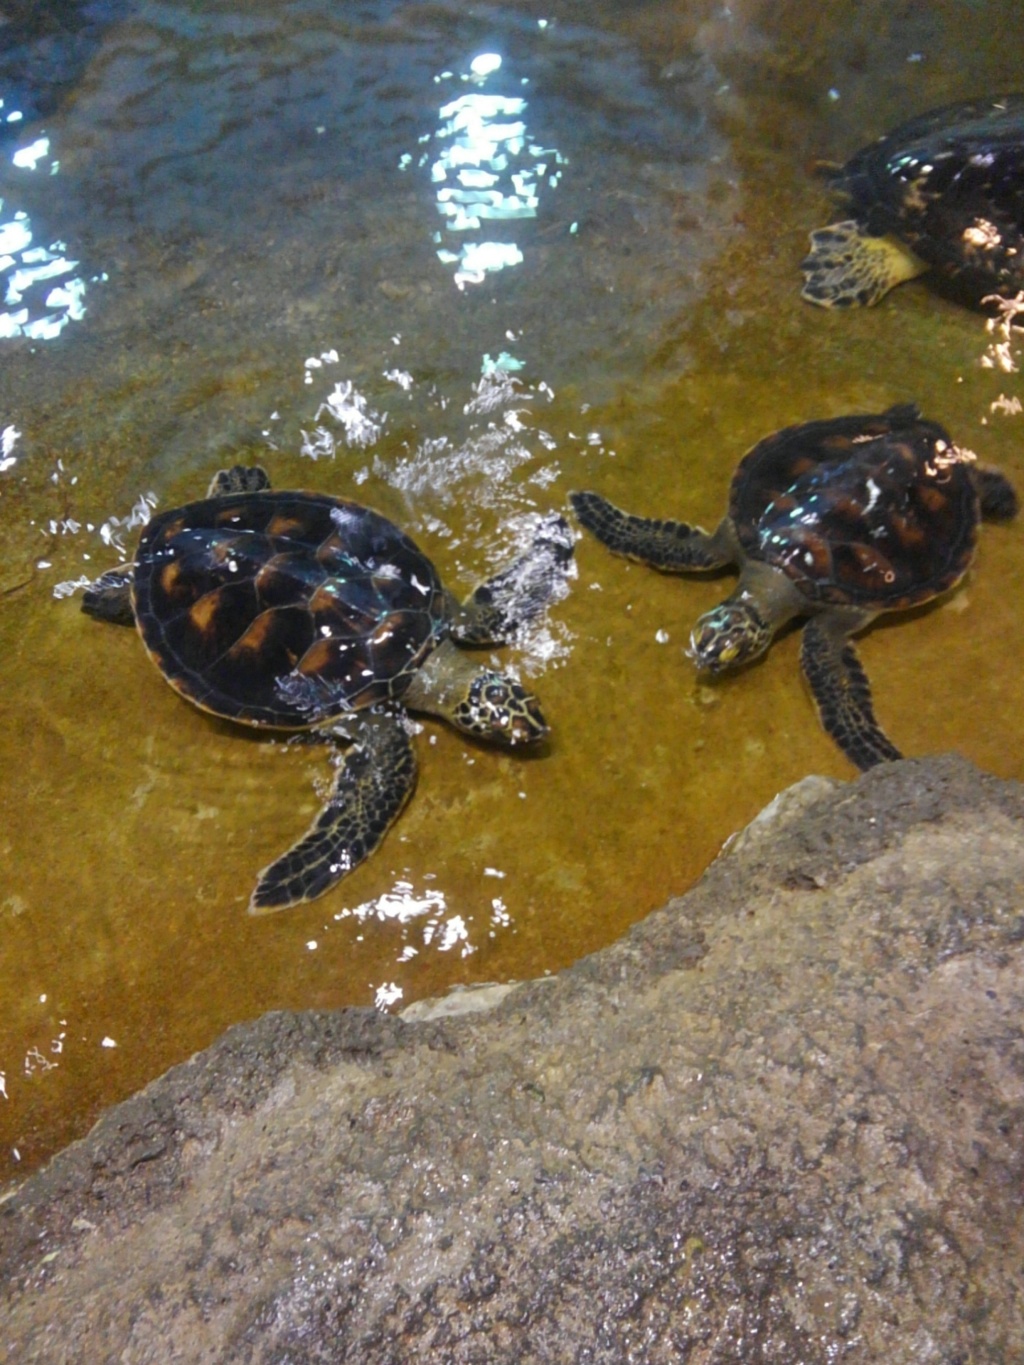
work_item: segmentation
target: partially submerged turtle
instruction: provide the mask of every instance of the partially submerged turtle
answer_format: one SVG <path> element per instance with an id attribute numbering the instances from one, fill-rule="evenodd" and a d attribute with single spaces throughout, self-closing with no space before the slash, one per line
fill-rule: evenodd
<path id="1" fill-rule="evenodd" d="M 832 188 L 849 202 L 852 216 L 811 233 L 811 252 L 801 265 L 806 278 L 801 297 L 825 308 L 875 304 L 894 285 L 931 269 L 943 289 L 967 304 L 978 305 L 989 295 L 1013 296 L 1024 287 L 1024 93 L 1007 96 L 946 106 L 912 119 L 861 150 L 831 176 Z"/>
<path id="2" fill-rule="evenodd" d="M 917 606 L 952 588 L 966 572 L 974 552 L 979 518 L 1007 519 L 1017 512 L 1016 492 L 1000 472 L 975 464 L 973 455 L 956 447 L 941 426 L 921 418 L 915 405 L 902 405 L 876 416 L 850 416 L 792 426 L 763 439 L 741 461 L 732 480 L 727 514 L 713 533 L 680 522 L 644 519 L 626 514 L 593 492 L 573 493 L 570 500 L 581 523 L 612 551 L 663 571 L 715 570 L 731 564 L 740 567 L 739 585 L 724 602 L 698 620 L 690 640 L 697 666 L 713 674 L 751 660 L 767 650 L 777 630 L 794 617 L 808 617 L 802 636 L 801 662 L 823 725 L 849 759 L 861 769 L 902 756 L 875 721 L 868 682 L 850 637 L 881 613 Z"/>
<path id="3" fill-rule="evenodd" d="M 539 703 L 517 680 L 479 665 L 459 647 L 500 643 L 549 601 L 572 556 L 572 538 L 564 519 L 554 516 L 542 523 L 533 546 L 510 566 L 478 587 L 461 606 L 443 586 L 434 565 L 406 534 L 382 515 L 356 502 L 313 492 L 272 491 L 264 470 L 239 466 L 215 476 L 206 499 L 163 512 L 145 527 L 132 565 L 106 573 L 85 592 L 83 611 L 107 621 L 136 625 L 153 662 L 179 694 L 210 713 L 249 725 L 292 731 L 321 727 L 329 737 L 351 742 L 326 805 L 303 838 L 261 872 L 249 908 L 256 914 L 316 898 L 374 851 L 414 790 L 417 764 L 402 709 L 435 713 L 472 738 L 512 747 L 534 744 L 548 733 Z"/>

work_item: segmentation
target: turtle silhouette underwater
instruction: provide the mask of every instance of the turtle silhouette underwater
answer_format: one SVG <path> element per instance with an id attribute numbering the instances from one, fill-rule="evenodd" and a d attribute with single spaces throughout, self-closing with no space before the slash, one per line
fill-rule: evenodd
<path id="1" fill-rule="evenodd" d="M 689 646 L 698 668 L 714 675 L 765 653 L 778 629 L 794 618 L 805 617 L 800 660 L 825 730 L 860 770 L 902 756 L 875 720 L 870 687 L 851 638 L 880 614 L 920 605 L 949 590 L 962 578 L 972 561 L 980 517 L 1005 521 L 1017 512 L 1017 496 L 1006 478 L 954 445 L 941 425 L 923 419 L 910 403 L 873 416 L 847 416 L 788 427 L 760 441 L 740 461 L 731 484 L 728 511 L 713 534 L 681 522 L 640 518 L 627 514 L 593 492 L 574 492 L 570 499 L 580 523 L 612 551 L 659 570 L 677 572 L 739 566 L 739 581 L 732 595 L 697 621 Z"/>
<path id="2" fill-rule="evenodd" d="M 811 233 L 811 252 L 800 265 L 805 275 L 802 298 L 826 308 L 876 304 L 893 286 L 930 270 L 940 290 L 971 306 L 980 306 L 988 295 L 1013 296 L 1024 287 L 1024 93 L 999 97 L 949 105 L 912 119 L 862 149 L 829 176 L 832 189 L 849 203 L 852 216 Z"/>
<path id="3" fill-rule="evenodd" d="M 296 844 L 260 872 L 250 903 L 251 914 L 286 908 L 321 895 L 376 850 L 413 791 L 418 765 L 403 715 L 406 708 L 442 716 L 463 734 L 512 749 L 537 744 L 548 732 L 538 701 L 518 680 L 479 665 L 462 647 L 505 643 L 516 628 L 539 614 L 564 582 L 574 543 L 565 519 L 555 514 L 542 521 L 532 545 L 508 567 L 483 583 L 461 604 L 445 589 L 432 562 L 405 533 L 378 512 L 347 499 L 303 491 L 273 491 L 262 468 L 240 466 L 216 474 L 206 499 L 163 512 L 145 526 L 132 564 L 108 571 L 87 589 L 81 608 L 95 618 L 136 626 L 151 659 L 176 692 L 207 712 L 245 725 L 292 731 L 319 729 L 329 740 L 350 741 L 326 805 Z"/>

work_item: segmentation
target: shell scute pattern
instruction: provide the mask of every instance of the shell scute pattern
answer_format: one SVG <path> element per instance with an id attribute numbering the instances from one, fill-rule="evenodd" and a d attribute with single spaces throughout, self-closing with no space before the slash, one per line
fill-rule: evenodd
<path id="1" fill-rule="evenodd" d="M 626 513 L 592 491 L 570 496 L 581 523 L 613 551 L 658 569 L 672 571 L 738 566 L 740 579 L 731 595 L 700 617 L 691 632 L 690 653 L 699 668 L 713 675 L 762 657 L 783 625 L 804 617 L 799 659 L 823 726 L 850 760 L 861 770 L 902 757 L 874 716 L 870 685 L 852 639 L 880 614 L 930 601 L 954 586 L 970 566 L 980 518 L 1005 521 L 1015 516 L 1019 502 L 1012 484 L 996 469 L 978 465 L 972 453 L 954 445 L 942 427 L 921 418 L 915 405 L 901 404 L 879 415 L 834 418 L 788 428 L 762 440 L 741 460 L 731 488 L 729 511 L 712 533 L 683 522 L 659 521 Z"/>
<path id="2" fill-rule="evenodd" d="M 143 531 L 133 563 L 107 571 L 86 588 L 81 607 L 88 616 L 120 626 L 135 625 L 155 665 L 179 694 L 209 712 L 247 725 L 285 729 L 321 728 L 324 738 L 346 746 L 327 800 L 304 835 L 260 872 L 248 909 L 256 915 L 299 904 L 322 894 L 376 850 L 413 793 L 418 769 L 405 709 L 437 715 L 468 736 L 510 749 L 541 742 L 549 731 L 537 698 L 514 677 L 475 662 L 462 647 L 505 643 L 516 627 L 536 617 L 562 585 L 573 554 L 570 529 L 558 514 L 543 519 L 529 548 L 459 604 L 443 587 L 434 566 L 407 535 L 379 513 L 345 499 L 304 492 L 272 492 L 265 469 L 238 465 L 215 474 L 206 498 L 157 516 Z"/>
<path id="3" fill-rule="evenodd" d="M 195 703 L 222 716 L 258 724 L 300 728 L 401 696 L 418 666 L 449 628 L 444 593 L 435 568 L 408 537 L 379 514 L 354 503 L 317 494 L 232 494 L 191 504 L 154 519 L 141 539 L 133 582 L 134 604 L 142 638 L 172 686 Z"/>
<path id="4" fill-rule="evenodd" d="M 851 419 L 843 431 L 843 418 L 786 429 L 761 442 L 741 461 L 732 485 L 730 509 L 739 542 L 747 555 L 783 570 L 815 603 L 894 609 L 925 601 L 953 585 L 966 570 L 975 545 L 978 519 L 977 494 L 969 472 L 970 456 L 955 448 L 942 427 L 898 412 L 891 418 Z"/>
<path id="5" fill-rule="evenodd" d="M 971 306 L 986 307 L 990 296 L 1011 296 L 1024 287 L 1024 95 L 1018 93 L 947 106 L 913 118 L 857 152 L 828 178 L 851 216 L 811 233 L 811 250 L 801 266 L 805 276 L 802 297 L 825 308 L 875 305 L 894 285 L 930 270 L 941 291 Z"/>
<path id="6" fill-rule="evenodd" d="M 1019 248 L 1024 230 L 1024 96 L 1013 94 L 989 100 L 943 107 L 909 121 L 855 155 L 843 170 L 842 186 L 865 211 L 868 229 L 880 233 L 896 231 L 922 258 L 943 272 L 966 275 L 963 284 L 969 287 L 971 271 L 983 272 L 982 287 L 993 288 L 993 274 L 1007 272 L 1007 281 L 1020 278 Z"/>

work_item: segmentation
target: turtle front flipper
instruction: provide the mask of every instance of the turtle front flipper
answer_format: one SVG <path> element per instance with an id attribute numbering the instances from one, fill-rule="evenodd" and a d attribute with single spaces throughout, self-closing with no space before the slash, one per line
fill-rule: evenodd
<path id="1" fill-rule="evenodd" d="M 900 759 L 902 755 L 886 736 L 876 721 L 873 711 L 870 685 L 850 637 L 851 631 L 867 623 L 868 618 L 858 613 L 858 618 L 841 625 L 835 615 L 831 619 L 812 618 L 803 629 L 801 664 L 815 700 L 823 727 L 849 759 L 862 771 L 882 762 Z"/>
<path id="2" fill-rule="evenodd" d="M 228 469 L 221 469 L 213 476 L 207 491 L 207 497 L 211 498 L 236 493 L 261 492 L 270 490 L 271 484 L 269 476 L 262 466 L 250 466 L 236 465 Z"/>
<path id="3" fill-rule="evenodd" d="M 733 563 L 733 554 L 722 527 L 710 534 L 701 528 L 675 521 L 643 518 L 626 513 L 594 492 L 572 492 L 569 499 L 580 523 L 612 552 L 662 571 L 713 570 Z"/>
<path id="4" fill-rule="evenodd" d="M 504 569 L 479 585 L 461 606 L 453 607 L 452 634 L 458 643 L 464 645 L 485 645 L 506 643 L 516 629 L 534 620 L 551 601 L 564 594 L 567 572 L 573 556 L 574 542 L 568 523 L 560 514 L 554 513 L 542 520 L 530 548 Z"/>
<path id="5" fill-rule="evenodd" d="M 286 909 L 321 895 L 374 852 L 414 791 L 417 768 L 412 742 L 399 717 L 375 715 L 360 721 L 357 739 L 345 755 L 328 802 L 305 835 L 293 847 L 261 871 L 248 908 L 255 915 Z"/>
<path id="6" fill-rule="evenodd" d="M 131 626 L 136 622 L 131 600 L 131 590 L 133 571 L 132 566 L 123 566 L 105 572 L 85 589 L 80 609 L 87 615 L 114 624 Z"/>
<path id="7" fill-rule="evenodd" d="M 826 308 L 875 305 L 891 288 L 923 273 L 930 267 L 893 236 L 870 235 L 857 220 L 849 219 L 810 233 L 811 252 L 800 264 L 806 278 L 800 296 L 807 301 Z"/>

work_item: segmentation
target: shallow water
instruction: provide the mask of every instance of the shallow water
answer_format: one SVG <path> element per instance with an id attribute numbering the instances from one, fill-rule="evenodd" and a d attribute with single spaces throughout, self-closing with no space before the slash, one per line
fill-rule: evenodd
<path id="1" fill-rule="evenodd" d="M 532 680 L 554 728 L 545 752 L 524 758 L 473 747 L 434 721 L 423 722 L 419 791 L 379 854 L 314 906 L 254 921 L 244 914 L 255 872 L 306 827 L 331 772 L 324 748 L 268 741 L 199 714 L 164 685 L 133 634 L 85 619 L 69 586 L 116 563 L 148 509 L 196 497 L 222 462 L 261 460 L 277 483 L 355 495 L 403 523 L 461 592 L 515 551 L 537 516 L 589 486 L 636 510 L 715 522 L 737 457 L 759 437 L 786 423 L 916 399 L 961 441 L 1024 482 L 1020 375 L 992 364 L 985 322 L 912 282 L 870 312 L 831 316 L 800 303 L 798 268 L 809 231 L 832 213 L 809 163 L 842 156 L 912 112 L 984 91 L 1023 87 L 1015 3 L 914 7 L 784 4 L 590 6 L 503 5 L 470 14 L 441 5 L 276 3 L 60 6 L 55 30 L 0 28 L 2 122 L 1 224 L 8 224 L 0 397 L 0 764 L 4 770 L 0 904 L 0 1174 L 21 1173 L 88 1128 L 98 1112 L 237 1021 L 276 1007 L 398 1006 L 459 984 L 552 972 L 604 944 L 698 876 L 726 839 L 779 790 L 810 772 L 852 775 L 817 725 L 789 633 L 758 666 L 708 687 L 682 654 L 691 624 L 729 582 L 663 579 L 581 540 L 570 595 L 502 658 Z M 1017 526 L 988 528 L 968 581 L 943 604 L 875 627 L 861 644 L 882 721 L 908 754 L 955 747 L 1001 776 L 1024 776 L 1019 649 L 1024 542 Z M 450 194 L 459 165 L 476 174 L 474 202 Z"/>

